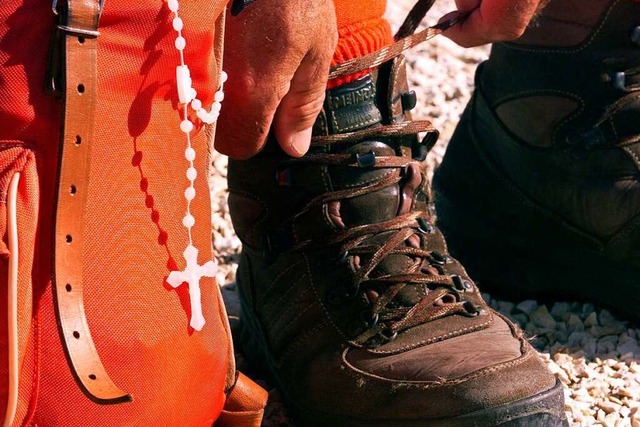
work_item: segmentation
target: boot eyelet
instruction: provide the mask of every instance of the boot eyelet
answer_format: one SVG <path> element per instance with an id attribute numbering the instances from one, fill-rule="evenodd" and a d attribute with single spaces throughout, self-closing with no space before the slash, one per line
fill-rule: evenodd
<path id="1" fill-rule="evenodd" d="M 379 316 L 380 315 L 376 314 L 372 317 L 370 316 L 370 312 L 366 311 L 362 311 L 360 314 L 360 317 L 362 321 L 366 326 L 367 328 L 371 328 L 377 325 L 379 320 Z"/>
<path id="2" fill-rule="evenodd" d="M 480 315 L 483 310 L 481 310 L 475 305 L 471 302 L 466 300 L 463 304 L 465 311 L 462 312 L 462 314 L 468 317 L 476 317 Z"/>
<path id="3" fill-rule="evenodd" d="M 411 89 L 411 91 L 403 93 L 400 95 L 401 101 L 401 103 L 403 111 L 410 111 L 414 109 L 417 104 L 417 96 L 415 91 Z"/>
<path id="4" fill-rule="evenodd" d="M 344 251 L 337 260 L 337 263 L 340 264 L 345 263 L 347 260 L 349 256 L 349 251 Z"/>
<path id="5" fill-rule="evenodd" d="M 437 129 L 432 131 L 428 132 L 422 140 L 421 143 L 422 146 L 425 147 L 427 154 L 434 147 L 437 142 L 439 138 L 440 133 Z"/>
<path id="6" fill-rule="evenodd" d="M 418 218 L 417 221 L 419 226 L 418 231 L 424 234 L 432 234 L 434 231 L 434 226 L 429 223 L 426 219 L 422 218 Z"/>
<path id="7" fill-rule="evenodd" d="M 471 282 L 469 280 L 463 279 L 459 276 L 457 275 L 453 275 L 451 276 L 454 286 L 455 289 L 461 292 L 464 292 L 473 290 L 473 286 Z"/>
<path id="8" fill-rule="evenodd" d="M 392 341 L 397 337 L 398 333 L 397 331 L 392 331 L 388 329 L 383 329 L 377 334 L 383 339 L 383 343 L 387 343 Z"/>
<path id="9" fill-rule="evenodd" d="M 372 317 L 370 316 L 370 312 L 365 310 L 360 313 L 360 318 L 350 323 L 347 329 L 347 334 L 353 337 L 357 337 L 358 336 L 367 330 L 377 325 L 379 318 L 378 313 Z"/>
<path id="10" fill-rule="evenodd" d="M 441 265 L 445 265 L 447 260 L 446 259 L 443 255 L 436 251 L 432 251 L 430 256 L 430 260 L 433 264 L 443 266 Z"/>
<path id="11" fill-rule="evenodd" d="M 355 158 L 357 163 L 359 167 L 364 168 L 369 168 L 375 166 L 376 162 L 376 154 L 372 151 L 370 151 L 370 152 L 362 154 L 355 154 Z"/>
<path id="12" fill-rule="evenodd" d="M 461 292 L 464 292 L 465 289 L 464 289 L 461 278 L 457 275 L 451 275 L 451 280 L 452 278 L 453 284 L 455 289 Z"/>

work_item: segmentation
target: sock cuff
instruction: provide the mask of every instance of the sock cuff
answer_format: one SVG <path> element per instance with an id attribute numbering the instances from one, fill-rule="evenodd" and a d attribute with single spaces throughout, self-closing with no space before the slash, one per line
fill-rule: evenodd
<path id="1" fill-rule="evenodd" d="M 367 55 L 391 44 L 393 40 L 389 23 L 383 18 L 375 18 L 355 23 L 338 29 L 339 38 L 337 47 L 332 60 L 332 66 L 345 62 L 349 60 Z M 355 74 L 334 79 L 328 82 L 329 89 L 355 80 L 367 74 L 369 70 L 366 70 Z"/>

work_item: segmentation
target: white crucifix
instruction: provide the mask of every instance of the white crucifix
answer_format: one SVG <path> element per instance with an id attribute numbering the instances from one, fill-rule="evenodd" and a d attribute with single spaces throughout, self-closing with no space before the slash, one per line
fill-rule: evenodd
<path id="1" fill-rule="evenodd" d="M 187 265 L 183 271 L 172 271 L 165 281 L 175 288 L 186 282 L 189 288 L 191 312 L 190 326 L 195 330 L 199 331 L 204 327 L 205 321 L 202 311 L 201 299 L 200 280 L 203 277 L 214 277 L 217 271 L 217 266 L 211 259 L 203 265 L 198 265 L 198 249 L 192 245 L 188 245 L 183 254 Z"/>

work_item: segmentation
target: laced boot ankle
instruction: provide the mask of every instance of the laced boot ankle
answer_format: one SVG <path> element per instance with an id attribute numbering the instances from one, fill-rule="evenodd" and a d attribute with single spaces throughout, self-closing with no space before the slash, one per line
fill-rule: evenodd
<path id="1" fill-rule="evenodd" d="M 310 152 L 299 160 L 288 157 L 270 140 L 262 153 L 250 160 L 229 162 L 230 214 L 243 246 L 237 277 L 242 310 L 239 344 L 247 360 L 264 371 L 281 392 L 301 426 L 370 426 L 565 425 L 563 390 L 517 327 L 485 304 L 474 282 L 456 260 L 449 256 L 443 236 L 433 224 L 430 194 L 423 159 L 437 135 L 428 122 L 411 122 L 407 112 L 415 103 L 415 94 L 407 89 L 403 57 L 396 57 L 368 76 L 328 91 Z M 415 133 L 427 130 L 427 137 L 420 142 Z"/>
<path id="2" fill-rule="evenodd" d="M 476 78 L 476 91 L 463 116 L 434 179 L 438 220 L 453 252 L 488 291 L 519 298 L 547 296 L 586 299 L 611 307 L 623 315 L 638 319 L 640 261 L 640 3 L 626 0 L 597 0 L 586 6 L 578 0 L 553 0 L 543 11 L 538 21 L 516 42 L 495 44 L 488 61 L 479 67 Z"/>

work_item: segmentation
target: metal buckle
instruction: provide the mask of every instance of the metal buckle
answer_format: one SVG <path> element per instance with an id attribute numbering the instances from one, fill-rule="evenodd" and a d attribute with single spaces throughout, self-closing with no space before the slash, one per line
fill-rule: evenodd
<path id="1" fill-rule="evenodd" d="M 60 24 L 56 27 L 63 32 L 73 34 L 82 37 L 95 38 L 99 36 L 99 31 L 80 28 L 71 27 L 67 25 Z M 60 12 L 58 8 L 58 0 L 52 0 L 52 12 L 57 16 L 61 16 Z M 98 5 L 98 17 L 102 12 L 103 7 L 104 3 L 104 0 L 99 0 Z M 61 22 L 65 20 L 64 16 L 60 21 Z"/>
<path id="2" fill-rule="evenodd" d="M 58 0 L 52 0 L 52 11 L 56 16 L 59 15 L 58 8 Z M 99 0 L 99 7 L 98 12 L 101 13 L 103 8 L 104 2 L 106 0 Z"/>

